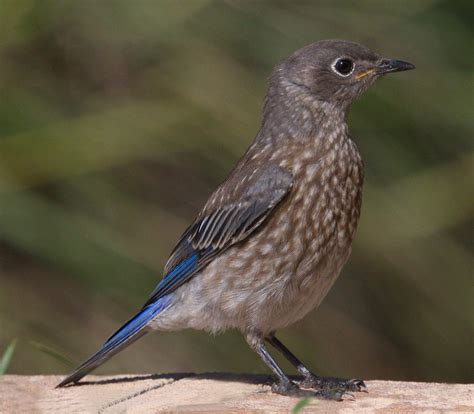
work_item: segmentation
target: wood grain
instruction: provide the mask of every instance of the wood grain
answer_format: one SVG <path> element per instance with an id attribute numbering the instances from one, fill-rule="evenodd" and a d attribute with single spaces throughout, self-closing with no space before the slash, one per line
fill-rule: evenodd
<path id="1" fill-rule="evenodd" d="M 0 413 L 40 413 L 44 412 L 65 413 L 266 413 L 289 413 L 299 400 L 297 399 L 271 394 L 267 376 L 222 374 L 188 374 L 89 376 L 88 381 L 76 386 L 59 389 L 54 388 L 61 378 L 60 376 L 30 376 L 8 375 L 0 377 Z M 303 413 L 409 413 L 474 412 L 474 384 L 449 384 L 382 381 L 367 381 L 369 393 L 356 393 L 354 400 L 348 399 L 341 402 L 314 400 L 304 408 Z"/>

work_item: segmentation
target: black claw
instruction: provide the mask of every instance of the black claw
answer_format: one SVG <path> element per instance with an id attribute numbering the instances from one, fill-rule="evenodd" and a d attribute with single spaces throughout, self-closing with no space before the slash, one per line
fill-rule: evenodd
<path id="1" fill-rule="evenodd" d="M 353 383 L 352 384 L 355 389 L 353 390 L 360 392 L 368 392 L 368 389 L 364 381 L 359 379 L 352 379 L 347 382 Z"/>
<path id="2" fill-rule="evenodd" d="M 314 392 L 300 389 L 294 382 L 288 381 L 290 382 L 284 382 L 276 383 L 272 385 L 272 391 L 278 394 L 288 396 L 301 397 L 314 396 Z"/>
<path id="3" fill-rule="evenodd" d="M 294 388 L 298 388 L 296 385 L 290 382 L 286 383 L 287 382 L 281 382 L 277 383 L 274 383 L 271 388 L 273 392 L 282 395 L 289 395 L 294 392 L 295 392 Z"/>
<path id="4" fill-rule="evenodd" d="M 341 400 L 345 400 L 347 398 L 348 400 L 355 401 L 355 397 L 354 394 L 346 392 L 343 392 L 341 396 Z"/>

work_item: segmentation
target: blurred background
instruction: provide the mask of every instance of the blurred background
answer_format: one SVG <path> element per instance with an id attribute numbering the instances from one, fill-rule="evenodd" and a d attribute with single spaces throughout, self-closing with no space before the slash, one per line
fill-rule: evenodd
<path id="1" fill-rule="evenodd" d="M 474 197 L 472 6 L 471 1 L 252 1 L 172 0 L 142 1 L 95 1 L 1 0 L 0 5 L 0 356 L 11 342 L 17 340 L 8 373 L 66 373 L 97 349 L 114 330 L 140 307 L 160 279 L 162 268 L 173 246 L 215 187 L 222 181 L 258 131 L 267 77 L 275 64 L 303 45 L 325 38 L 341 38 L 361 42 L 384 55 L 416 63 L 417 70 L 384 78 L 354 105 L 349 122 L 366 164 L 366 181 L 362 217 L 351 260 L 322 306 L 296 325 L 280 333 L 280 338 L 318 373 L 351 377 L 460 382 L 474 381 L 473 225 Z M 187 331 L 149 335 L 104 365 L 98 373 L 127 373 L 195 371 L 268 372 L 235 331 L 214 337 L 202 332 Z"/>

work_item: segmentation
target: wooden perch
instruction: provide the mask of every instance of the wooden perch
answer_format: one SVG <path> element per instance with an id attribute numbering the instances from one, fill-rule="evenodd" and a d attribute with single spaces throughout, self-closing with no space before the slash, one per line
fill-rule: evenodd
<path id="1" fill-rule="evenodd" d="M 38 412 L 71 413 L 243 413 L 289 413 L 300 400 L 292 398 L 271 394 L 267 376 L 222 374 L 169 374 L 157 375 L 87 376 L 88 381 L 75 386 L 59 389 L 54 388 L 60 380 L 60 376 L 31 376 L 7 375 L 0 377 L 0 413 L 34 413 Z M 355 393 L 355 400 L 347 400 L 339 402 L 314 399 L 299 412 L 304 413 L 408 413 L 474 412 L 474 385 L 380 381 L 366 381 L 369 393 Z"/>

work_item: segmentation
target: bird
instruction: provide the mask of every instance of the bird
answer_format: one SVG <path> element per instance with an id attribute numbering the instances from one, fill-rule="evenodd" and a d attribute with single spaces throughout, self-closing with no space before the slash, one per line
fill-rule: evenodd
<path id="1" fill-rule="evenodd" d="M 75 383 L 117 353 L 150 331 L 175 331 L 189 328 L 216 333 L 231 329 L 239 330 L 252 350 L 260 357 L 277 378 L 271 389 L 276 394 L 340 399 L 347 393 L 367 390 L 364 381 L 359 379 L 326 378 L 312 373 L 276 336 L 276 332 L 298 321 L 320 304 L 334 283 L 349 257 L 361 210 L 364 169 L 362 158 L 348 130 L 347 117 L 352 103 L 366 91 L 379 78 L 387 74 L 414 69 L 415 65 L 400 60 L 385 58 L 358 43 L 342 40 L 322 40 L 303 47 L 275 66 L 270 76 L 263 106 L 261 126 L 254 140 L 223 182 L 211 195 L 190 226 L 185 230 L 172 252 L 164 268 L 164 275 L 139 312 L 114 333 L 99 350 L 59 383 L 57 387 Z M 291 363 L 301 375 L 302 380 L 291 379 L 283 370 L 269 352 L 267 345 L 271 346 Z"/>

